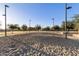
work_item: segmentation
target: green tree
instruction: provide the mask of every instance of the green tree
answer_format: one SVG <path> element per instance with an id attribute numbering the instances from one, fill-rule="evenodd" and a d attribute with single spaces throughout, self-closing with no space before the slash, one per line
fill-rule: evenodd
<path id="1" fill-rule="evenodd" d="M 12 32 L 13 35 L 13 32 L 16 27 L 12 24 L 8 24 L 9 28 Z"/>
<path id="2" fill-rule="evenodd" d="M 57 25 L 53 26 L 55 27 L 51 27 L 55 30 L 58 31 L 60 30 L 60 27 Z"/>
<path id="3" fill-rule="evenodd" d="M 73 30 L 74 29 L 74 25 L 73 21 L 67 21 L 67 30 Z M 63 21 L 61 26 L 62 30 L 65 30 L 65 22 Z"/>
<path id="4" fill-rule="evenodd" d="M 44 31 L 50 31 L 50 27 L 48 26 L 44 28 L 41 29 Z"/>
<path id="5" fill-rule="evenodd" d="M 14 30 L 18 30 L 19 26 L 18 24 L 8 24 L 9 28 L 12 32 L 12 35 Z"/>
<path id="6" fill-rule="evenodd" d="M 35 30 L 35 28 L 33 27 L 28 27 L 28 30 L 31 31 Z"/>
<path id="7" fill-rule="evenodd" d="M 79 31 L 79 14 L 75 14 L 77 15 L 73 16 L 73 21 L 75 25 L 74 28 Z"/>
<path id="8" fill-rule="evenodd" d="M 13 27 L 14 25 L 15 30 L 19 30 L 17 29 L 20 28 L 18 24 L 14 24 Z"/>
<path id="9" fill-rule="evenodd" d="M 41 26 L 37 24 L 35 27 L 35 29 L 39 31 L 41 28 Z"/>
<path id="10" fill-rule="evenodd" d="M 16 28 L 20 31 L 22 29 L 19 27 Z"/>
<path id="11" fill-rule="evenodd" d="M 23 26 L 21 27 L 23 31 L 26 31 L 27 29 L 27 25 L 23 24 L 25 25 L 21 25 Z"/>
<path id="12" fill-rule="evenodd" d="M 65 28 L 65 22 L 63 20 L 61 27 L 61 28 L 64 32 Z"/>

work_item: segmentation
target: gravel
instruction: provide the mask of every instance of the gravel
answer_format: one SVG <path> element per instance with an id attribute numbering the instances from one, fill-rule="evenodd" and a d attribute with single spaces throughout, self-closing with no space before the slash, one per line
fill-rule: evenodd
<path id="1" fill-rule="evenodd" d="M 59 37 L 56 36 L 56 38 L 53 34 L 43 33 L 32 33 L 30 34 L 18 35 L 7 37 L 1 37 L 0 40 L 0 56 L 79 56 L 79 41 L 74 39 L 75 40 L 71 39 L 67 39 Z"/>

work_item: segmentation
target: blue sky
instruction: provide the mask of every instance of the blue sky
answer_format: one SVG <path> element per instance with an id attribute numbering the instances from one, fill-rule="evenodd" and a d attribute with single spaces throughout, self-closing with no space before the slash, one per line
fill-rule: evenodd
<path id="1" fill-rule="evenodd" d="M 22 3 L 24 4 L 20 3 L 16 3 L 18 4 L 12 3 L 14 4 L 10 3 L 12 4 L 6 4 L 10 6 L 9 7 L 8 9 L 7 7 L 7 24 L 19 24 L 21 27 L 22 24 L 26 24 L 28 27 L 30 18 L 31 20 L 31 26 L 35 26 L 37 24 L 41 25 L 43 27 L 48 26 L 52 26 L 53 25 L 52 22 L 52 18 L 56 19 L 55 20 L 55 25 L 61 25 L 62 23 L 63 20 L 64 22 L 64 12 L 65 14 L 64 7 L 64 3 L 56 3 L 58 4 L 54 3 L 24 3 L 26 4 Z M 68 10 L 68 20 L 71 20 L 71 17 L 75 15 L 75 14 L 79 14 L 79 4 L 75 3 L 77 4 L 68 4 L 68 6 L 72 6 L 72 9 Z M 5 4 L 0 4 L 0 23 L 2 24 L 2 28 L 4 28 L 4 16 L 2 16 L 4 13 L 4 6 Z"/>

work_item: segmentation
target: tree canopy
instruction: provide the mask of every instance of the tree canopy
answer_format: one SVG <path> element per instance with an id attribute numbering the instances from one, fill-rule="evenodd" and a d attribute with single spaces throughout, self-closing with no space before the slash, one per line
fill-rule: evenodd
<path id="1" fill-rule="evenodd" d="M 22 30 L 26 31 L 27 29 L 27 25 L 23 24 L 21 28 L 22 28 Z"/>

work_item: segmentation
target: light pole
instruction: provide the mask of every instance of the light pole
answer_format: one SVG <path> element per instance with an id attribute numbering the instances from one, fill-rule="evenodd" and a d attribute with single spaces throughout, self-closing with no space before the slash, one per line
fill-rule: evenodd
<path id="1" fill-rule="evenodd" d="M 29 32 L 30 34 L 31 24 L 31 18 L 29 21 Z"/>
<path id="2" fill-rule="evenodd" d="M 71 6 L 67 6 L 67 3 L 65 3 L 65 37 L 67 40 L 67 10 L 73 8 Z"/>
<path id="3" fill-rule="evenodd" d="M 53 31 L 54 29 L 54 18 L 52 18 L 53 22 Z"/>
<path id="4" fill-rule="evenodd" d="M 5 16 L 4 14 L 5 18 L 5 36 L 7 36 L 7 26 L 6 28 L 7 23 L 6 22 L 7 20 L 6 15 L 7 17 L 6 12 L 6 8 L 10 7 L 8 5 L 4 5 L 5 7 Z"/>

